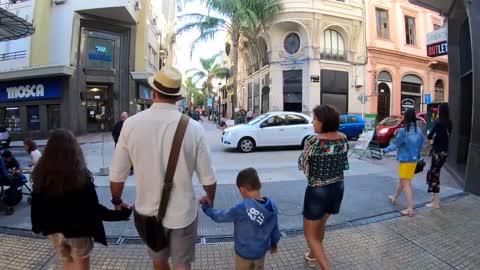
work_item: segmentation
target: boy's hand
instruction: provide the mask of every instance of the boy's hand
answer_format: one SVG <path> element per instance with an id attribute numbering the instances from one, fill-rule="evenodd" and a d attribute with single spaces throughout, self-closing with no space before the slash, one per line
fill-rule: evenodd
<path id="1" fill-rule="evenodd" d="M 278 252 L 278 248 L 275 244 L 275 246 L 272 246 L 270 250 L 271 255 L 272 254 L 276 254 Z"/>

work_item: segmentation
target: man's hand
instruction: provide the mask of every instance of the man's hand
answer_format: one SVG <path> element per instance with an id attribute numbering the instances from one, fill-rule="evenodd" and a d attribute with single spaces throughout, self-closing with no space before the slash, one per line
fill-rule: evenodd
<path id="1" fill-rule="evenodd" d="M 204 197 L 200 198 L 199 203 L 202 205 L 207 204 L 211 207 L 213 207 L 213 201 L 207 196 L 202 196 Z"/>
<path id="2" fill-rule="evenodd" d="M 124 202 L 120 203 L 122 204 L 116 205 L 114 206 L 115 210 L 119 211 L 123 208 L 131 209 L 129 208 L 131 208 L 131 206 Z"/>
<path id="3" fill-rule="evenodd" d="M 275 246 L 272 246 L 270 250 L 271 255 L 272 254 L 276 254 L 278 252 L 278 248 L 275 244 Z"/>

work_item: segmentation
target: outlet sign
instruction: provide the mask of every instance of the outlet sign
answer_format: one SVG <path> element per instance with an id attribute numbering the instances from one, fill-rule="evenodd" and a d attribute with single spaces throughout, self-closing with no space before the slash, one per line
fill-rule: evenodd
<path id="1" fill-rule="evenodd" d="M 61 98 L 61 88 L 59 80 L 33 80 L 31 81 L 22 81 L 10 83 L 6 83 L 0 84 L 0 102 L 24 101 L 33 100 L 52 99 Z"/>
<path id="2" fill-rule="evenodd" d="M 427 33 L 427 55 L 430 57 L 434 57 L 446 55 L 448 54 L 448 47 L 447 43 L 448 35 L 447 29 L 448 28 L 444 27 L 442 28 L 437 30 L 429 33 Z"/>

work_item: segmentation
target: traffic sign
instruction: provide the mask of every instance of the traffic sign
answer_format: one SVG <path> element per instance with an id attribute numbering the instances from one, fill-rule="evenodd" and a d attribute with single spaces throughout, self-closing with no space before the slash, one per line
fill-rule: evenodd
<path id="1" fill-rule="evenodd" d="M 425 104 L 431 104 L 431 94 L 425 94 Z"/>

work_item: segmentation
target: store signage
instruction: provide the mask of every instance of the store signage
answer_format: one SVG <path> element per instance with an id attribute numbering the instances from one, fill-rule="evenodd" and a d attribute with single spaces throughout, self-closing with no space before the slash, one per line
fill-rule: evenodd
<path id="1" fill-rule="evenodd" d="M 447 29 L 448 28 L 444 27 L 440 29 L 429 33 L 427 33 L 427 55 L 430 57 L 434 57 L 446 55 L 448 54 L 448 47 L 447 42 L 448 36 Z"/>
<path id="2" fill-rule="evenodd" d="M 310 81 L 313 83 L 319 83 L 320 80 L 319 75 L 311 75 L 310 77 Z"/>
<path id="3" fill-rule="evenodd" d="M 5 102 L 25 100 L 33 100 L 48 99 L 61 98 L 61 92 L 60 81 L 56 80 L 37 80 L 35 81 L 24 81 L 12 83 L 8 83 L 0 84 L 0 102 Z"/>
<path id="4" fill-rule="evenodd" d="M 425 104 L 431 104 L 431 94 L 425 94 Z"/>
<path id="5" fill-rule="evenodd" d="M 405 111 L 412 108 L 415 108 L 415 101 L 412 99 L 403 99 L 401 102 L 402 109 Z"/>

